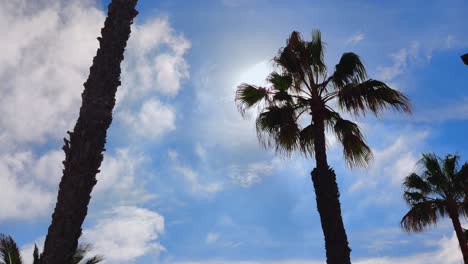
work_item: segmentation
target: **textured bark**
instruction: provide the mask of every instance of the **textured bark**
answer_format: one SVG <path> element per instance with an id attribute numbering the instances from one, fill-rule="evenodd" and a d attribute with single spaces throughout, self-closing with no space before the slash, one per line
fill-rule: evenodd
<path id="1" fill-rule="evenodd" d="M 97 181 L 96 177 L 103 158 L 103 154 L 106 137 L 106 132 L 112 121 L 112 111 L 115 104 L 115 95 L 120 82 L 120 66 L 127 41 L 130 35 L 130 27 L 134 18 L 139 13 L 134 9 L 138 0 L 113 0 L 109 5 L 108 16 L 105 21 L 104 27 L 101 31 L 102 38 L 98 38 L 100 46 L 91 66 L 89 78 L 84 84 L 84 91 L 82 95 L 82 104 L 77 122 L 73 133 L 68 132 L 70 140 L 65 139 L 65 144 L 63 148 L 65 155 L 63 175 L 61 180 L 55 209 L 45 242 L 43 255 L 41 259 L 41 264 L 59 264 L 70 263 L 78 244 L 78 240 L 81 235 L 81 227 L 87 213 L 92 190 Z"/>
<path id="2" fill-rule="evenodd" d="M 341 212 L 341 208 L 339 200 L 339 192 L 334 171 L 328 165 L 326 155 L 326 147 L 324 121 L 318 113 L 313 116 L 315 137 L 314 142 L 316 164 L 317 166 L 311 174 L 316 196 L 317 208 L 320 216 L 322 229 L 324 234 L 327 264 L 351 264 L 350 255 L 351 250 L 349 247 L 347 237 L 342 218 Z"/>
<path id="3" fill-rule="evenodd" d="M 458 211 L 457 206 L 453 200 L 454 199 L 450 200 L 449 199 L 448 212 L 449 210 L 449 215 L 451 219 L 457 236 L 464 261 L 465 264 L 468 264 L 468 246 L 463 229 L 459 220 L 459 215 Z"/>

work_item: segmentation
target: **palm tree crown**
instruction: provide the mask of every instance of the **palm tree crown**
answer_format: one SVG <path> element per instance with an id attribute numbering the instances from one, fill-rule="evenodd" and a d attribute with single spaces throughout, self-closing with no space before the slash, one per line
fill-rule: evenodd
<path id="1" fill-rule="evenodd" d="M 12 237 L 4 234 L 0 234 L 0 264 L 22 264 L 23 262 L 21 255 L 21 251 Z M 79 244 L 76 250 L 73 255 L 72 260 L 70 264 L 97 264 L 103 261 L 105 259 L 101 256 L 97 255 L 89 258 L 85 258 L 88 253 L 92 250 L 92 244 Z M 33 255 L 33 264 L 41 263 L 39 251 L 35 244 Z"/>
<path id="2" fill-rule="evenodd" d="M 271 87 L 262 87 L 244 83 L 239 86 L 236 93 L 236 102 L 240 111 L 243 115 L 247 109 L 257 106 L 261 109 L 256 121 L 257 132 L 260 142 L 266 147 L 275 147 L 276 151 L 288 154 L 297 150 L 306 155 L 314 155 L 315 121 L 303 125 L 300 118 L 303 114 L 311 114 L 312 120 L 316 118 L 323 121 L 325 128 L 332 131 L 343 146 L 343 155 L 350 166 L 365 166 L 372 157 L 371 150 L 365 141 L 362 132 L 357 124 L 341 117 L 339 113 L 332 108 L 332 102 L 336 102 L 339 108 L 343 111 L 358 115 L 369 111 L 376 115 L 386 108 L 391 108 L 405 112 L 410 114 L 411 110 L 408 98 L 400 92 L 391 88 L 381 81 L 368 79 L 365 68 L 358 55 L 350 52 L 343 54 L 333 73 L 329 75 L 324 62 L 324 44 L 321 39 L 321 31 L 313 31 L 311 41 L 304 41 L 298 32 L 293 32 L 287 42 L 287 46 L 279 51 L 278 55 L 273 59 L 279 71 L 272 72 L 267 80 Z"/>
<path id="3" fill-rule="evenodd" d="M 0 234 L 0 264 L 22 264 L 22 260 L 21 256 L 20 251 L 16 243 L 11 236 L 3 235 L 5 234 Z"/>
<path id="4" fill-rule="evenodd" d="M 440 217 L 449 216 L 451 207 L 453 207 L 459 215 L 468 216 L 468 205 L 467 198 L 464 191 L 464 183 L 468 177 L 468 163 L 465 163 L 460 169 L 459 162 L 460 157 L 456 155 L 447 155 L 443 160 L 431 153 L 429 154 L 424 154 L 420 162 L 424 168 L 423 172 L 420 174 L 413 173 L 406 177 L 403 184 L 404 188 L 404 199 L 410 207 L 409 212 L 402 218 L 401 225 L 404 230 L 410 232 L 420 232 L 430 225 L 436 224 Z"/>

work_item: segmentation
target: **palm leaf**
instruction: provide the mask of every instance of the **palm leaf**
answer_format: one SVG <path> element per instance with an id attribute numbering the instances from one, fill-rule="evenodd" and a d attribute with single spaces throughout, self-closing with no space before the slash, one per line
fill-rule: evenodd
<path id="1" fill-rule="evenodd" d="M 420 232 L 430 225 L 437 224 L 438 218 L 436 207 L 431 201 L 426 200 L 418 203 L 412 204 L 412 208 L 409 211 L 403 218 L 400 224 L 404 231 L 411 232 Z"/>
<path id="2" fill-rule="evenodd" d="M 338 91 L 337 95 L 339 106 L 344 109 L 354 114 L 364 114 L 368 109 L 376 115 L 377 115 L 384 110 L 390 108 L 407 113 L 411 113 L 411 106 L 408 98 L 400 92 L 389 87 L 385 83 L 375 80 L 368 80 L 361 83 L 352 82 L 345 85 Z"/>
<path id="3" fill-rule="evenodd" d="M 270 84 L 271 83 L 274 89 L 280 91 L 284 91 L 288 90 L 291 86 L 293 82 L 292 76 L 288 74 L 284 74 L 282 75 L 276 72 L 272 72 L 268 77 L 267 80 Z"/>
<path id="4" fill-rule="evenodd" d="M 335 120 L 333 129 L 338 140 L 342 143 L 343 147 L 343 152 L 345 159 L 351 167 L 359 166 L 363 166 L 367 165 L 372 158 L 372 152 L 369 146 L 365 142 L 364 137 L 360 130 L 358 125 L 348 120 L 343 119 L 338 116 Z"/>
<path id="5" fill-rule="evenodd" d="M 239 85 L 236 91 L 236 95 L 235 100 L 238 108 L 241 114 L 244 114 L 246 110 L 253 107 L 263 100 L 268 100 L 268 92 L 266 88 L 255 86 L 244 83 Z"/>
<path id="6" fill-rule="evenodd" d="M 307 52 L 309 56 L 309 60 L 310 64 L 313 68 L 315 73 L 321 76 L 325 76 L 326 74 L 326 66 L 324 62 L 324 44 L 322 41 L 321 36 L 321 32 L 318 30 L 316 30 L 312 32 L 312 39 L 309 43 L 308 41 L 306 45 Z M 315 81 L 318 82 L 318 80 Z"/>
<path id="7" fill-rule="evenodd" d="M 358 83 L 364 81 L 367 77 L 366 70 L 358 55 L 354 53 L 350 52 L 343 54 L 338 64 L 336 65 L 334 74 L 332 76 L 332 82 L 336 88 L 341 88 L 348 84 L 353 83 Z"/>
<path id="8" fill-rule="evenodd" d="M 20 253 L 20 251 L 16 243 L 11 236 L 8 236 L 4 234 L 0 234 L 0 264 L 22 264 L 22 259 Z"/>
<path id="9" fill-rule="evenodd" d="M 415 190 L 419 192 L 424 195 L 428 194 L 432 191 L 431 186 L 428 182 L 427 182 L 420 176 L 415 173 L 413 173 L 408 176 L 404 179 L 403 186 L 408 190 Z"/>
<path id="10" fill-rule="evenodd" d="M 315 136 L 313 124 L 311 124 L 301 130 L 299 134 L 299 142 L 300 148 L 303 154 L 311 156 L 314 154 L 314 144 Z"/>
<path id="11" fill-rule="evenodd" d="M 86 256 L 93 248 L 92 244 L 79 244 L 72 258 L 72 260 L 71 264 L 80 264 L 78 263 L 87 264 L 96 264 L 104 260 L 104 256 L 94 256 L 90 258 L 86 259 L 85 258 Z"/>
<path id="12" fill-rule="evenodd" d="M 105 259 L 104 258 L 103 256 L 94 256 L 86 260 L 85 264 L 96 264 L 101 262 Z"/>
<path id="13" fill-rule="evenodd" d="M 304 42 L 298 32 L 293 31 L 289 38 L 288 38 L 286 47 L 280 50 L 277 56 L 273 60 L 276 64 L 286 72 L 296 78 L 301 80 L 304 78 L 305 72 L 304 66 L 308 65 L 307 60 L 307 50 Z"/>
<path id="14" fill-rule="evenodd" d="M 419 163 L 423 165 L 425 169 L 422 176 L 426 179 L 425 180 L 433 186 L 433 191 L 443 196 L 449 191 L 450 185 L 449 178 L 446 177 L 441 166 L 442 160 L 433 153 L 424 153 Z"/>
<path id="15" fill-rule="evenodd" d="M 268 147 L 275 146 L 277 152 L 281 152 L 289 154 L 298 148 L 299 132 L 300 130 L 296 121 L 296 114 L 294 109 L 289 104 L 284 106 L 270 106 L 266 108 L 264 112 L 260 113 L 256 121 L 257 134 L 260 141 L 264 147 Z"/>
<path id="16" fill-rule="evenodd" d="M 442 167 L 443 171 L 446 176 L 451 178 L 455 176 L 455 171 L 458 165 L 458 162 L 460 157 L 457 155 L 446 155 L 446 156 L 443 161 L 443 165 Z"/>

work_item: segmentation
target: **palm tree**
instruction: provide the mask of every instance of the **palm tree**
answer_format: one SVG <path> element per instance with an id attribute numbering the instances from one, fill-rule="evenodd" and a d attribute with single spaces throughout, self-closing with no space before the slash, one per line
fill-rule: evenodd
<path id="1" fill-rule="evenodd" d="M 0 234 L 0 264 L 21 264 L 23 263 L 20 251 L 16 243 L 12 237 L 4 234 Z M 69 264 L 96 264 L 101 262 L 104 258 L 101 256 L 94 256 L 90 258 L 85 259 L 86 254 L 92 249 L 92 244 L 79 244 L 76 251 L 74 253 L 72 260 Z M 37 264 L 41 263 L 39 251 L 35 244 L 33 255 L 33 264 Z"/>
<path id="2" fill-rule="evenodd" d="M 366 143 L 358 125 L 343 118 L 334 108 L 336 102 L 338 110 L 358 115 L 369 111 L 376 115 L 388 108 L 410 113 L 409 100 L 400 92 L 392 89 L 384 83 L 376 80 L 367 79 L 366 70 L 358 55 L 350 52 L 343 54 L 333 73 L 328 75 L 324 59 L 324 44 L 321 39 L 320 31 L 313 31 L 311 42 L 303 40 L 298 32 L 293 31 L 288 39 L 286 47 L 280 49 L 274 61 L 279 71 L 272 72 L 267 79 L 272 87 L 261 87 L 244 83 L 237 87 L 236 102 L 242 115 L 249 108 L 258 107 L 260 111 L 256 119 L 256 127 L 259 140 L 264 147 L 274 147 L 277 152 L 287 154 L 298 151 L 307 156 L 315 156 L 316 167 L 311 174 L 315 190 L 317 206 L 325 239 L 327 264 L 343 264 L 350 263 L 350 250 L 341 214 L 338 188 L 334 171 L 329 166 L 327 160 L 325 130 L 333 131 L 343 147 L 344 158 L 350 166 L 365 166 L 372 157 L 371 150 Z"/>
<path id="3" fill-rule="evenodd" d="M 101 31 L 102 37 L 98 38 L 100 46 L 91 66 L 89 78 L 84 84 L 84 91 L 82 95 L 82 104 L 79 116 L 73 132 L 68 132 L 70 140 L 64 138 L 65 144 L 63 148 L 65 155 L 63 175 L 61 180 L 55 209 L 45 242 L 43 255 L 41 260 L 43 264 L 57 264 L 70 263 L 78 244 L 78 240 L 81 234 L 81 226 L 86 216 L 92 190 L 97 181 L 96 177 L 103 158 L 103 154 L 106 137 L 106 132 L 112 121 L 112 111 L 115 104 L 115 96 L 117 88 L 120 84 L 120 66 L 127 41 L 130 35 L 130 27 L 134 18 L 139 13 L 134 9 L 138 0 L 113 0 L 109 5 L 108 15 L 105 21 L 104 27 Z"/>
<path id="4" fill-rule="evenodd" d="M 458 164 L 460 157 L 456 155 L 447 155 L 443 160 L 432 153 L 427 154 L 423 154 L 420 162 L 424 168 L 422 174 L 413 173 L 406 177 L 403 184 L 404 190 L 404 198 L 410 207 L 410 211 L 401 219 L 401 227 L 408 232 L 420 232 L 429 226 L 437 223 L 440 218 L 448 215 L 452 221 L 459 243 L 463 255 L 464 263 L 468 264 L 468 245 L 462 228 L 459 219 L 459 215 L 468 216 L 468 203 L 464 188 L 464 184 L 468 176 L 468 163 L 466 163 L 460 168 Z"/>
<path id="5" fill-rule="evenodd" d="M 8 236 L 4 234 L 0 234 L 0 264 L 22 264 L 22 260 L 21 256 L 20 251 L 16 243 L 11 236 Z"/>

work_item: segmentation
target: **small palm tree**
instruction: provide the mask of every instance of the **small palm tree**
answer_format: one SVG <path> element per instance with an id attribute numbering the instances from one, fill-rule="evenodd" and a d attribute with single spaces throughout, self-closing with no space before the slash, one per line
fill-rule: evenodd
<path id="1" fill-rule="evenodd" d="M 465 181 L 468 179 L 468 163 L 466 163 L 460 168 L 458 164 L 460 157 L 456 155 L 447 155 L 443 160 L 432 153 L 428 154 L 423 154 L 420 163 L 423 167 L 423 171 L 420 175 L 413 173 L 406 177 L 403 184 L 404 190 L 404 198 L 410 207 L 410 211 L 401 219 L 401 227 L 408 232 L 420 232 L 429 226 L 437 223 L 441 217 L 449 216 L 451 220 L 457 236 L 463 256 L 464 263 L 468 264 L 468 245 L 459 219 L 459 215 L 468 216 L 468 203 L 464 188 Z"/>
<path id="2" fill-rule="evenodd" d="M 341 214 L 338 188 L 334 171 L 329 166 L 327 160 L 325 131 L 328 130 L 334 133 L 342 145 L 345 159 L 350 166 L 365 166 L 372 157 L 371 150 L 366 143 L 358 125 L 343 118 L 334 108 L 353 114 L 363 114 L 368 111 L 376 115 L 389 107 L 410 114 L 410 104 L 406 96 L 377 80 L 367 79 L 366 70 L 358 55 L 350 52 L 343 54 L 333 73 L 329 76 L 324 61 L 324 44 L 321 39 L 321 31 L 314 31 L 311 41 L 304 41 L 298 32 L 292 32 L 285 47 L 280 50 L 274 61 L 279 71 L 271 73 L 267 80 L 272 86 L 268 88 L 243 83 L 239 86 L 236 93 L 236 102 L 242 115 L 248 108 L 259 107 L 260 112 L 256 120 L 258 138 L 264 147 L 274 147 L 277 152 L 288 154 L 298 151 L 306 155 L 315 157 L 316 167 L 311 173 L 316 195 L 317 206 L 325 238 L 326 257 L 329 264 L 350 264 L 350 250 Z"/>
<path id="3" fill-rule="evenodd" d="M 16 243 L 12 237 L 4 234 L 0 234 L 0 264 L 23 264 L 23 263 L 20 251 Z M 90 252 L 92 248 L 92 244 L 79 244 L 73 256 L 72 260 L 70 264 L 97 264 L 101 262 L 104 258 L 101 256 L 94 256 L 90 258 L 85 259 L 86 254 Z M 35 244 L 33 255 L 33 264 L 41 264 L 41 255 L 36 245 Z"/>
<path id="4" fill-rule="evenodd" d="M 22 260 L 21 256 L 20 251 L 16 243 L 11 236 L 3 235 L 5 234 L 0 234 L 0 264 L 22 264 Z"/>

